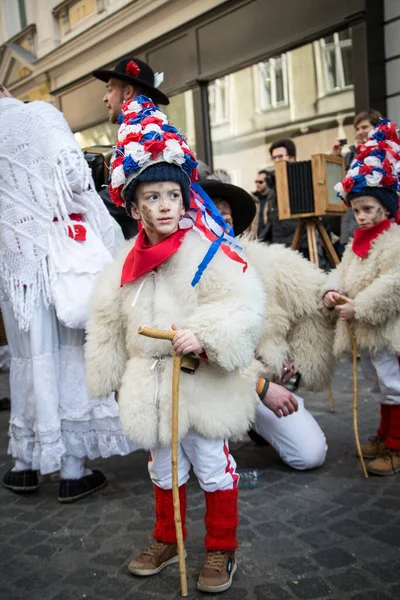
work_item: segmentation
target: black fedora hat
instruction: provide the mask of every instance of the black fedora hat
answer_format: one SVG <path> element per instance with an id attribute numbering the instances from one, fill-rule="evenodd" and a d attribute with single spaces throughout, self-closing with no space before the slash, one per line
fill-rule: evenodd
<path id="1" fill-rule="evenodd" d="M 244 232 L 251 225 L 256 213 L 256 206 L 254 200 L 250 194 L 243 189 L 235 185 L 228 183 L 224 183 L 218 180 L 212 179 L 201 179 L 199 182 L 200 185 L 212 200 L 219 198 L 228 202 L 231 208 L 234 228 L 235 237 Z"/>
<path id="2" fill-rule="evenodd" d="M 126 81 L 134 86 L 140 86 L 151 99 L 155 103 L 165 105 L 169 105 L 169 100 L 167 96 L 155 86 L 155 76 L 153 71 L 148 64 L 136 58 L 124 58 L 115 65 L 114 70 L 100 69 L 93 71 L 92 75 L 96 78 L 107 83 L 112 78 Z"/>

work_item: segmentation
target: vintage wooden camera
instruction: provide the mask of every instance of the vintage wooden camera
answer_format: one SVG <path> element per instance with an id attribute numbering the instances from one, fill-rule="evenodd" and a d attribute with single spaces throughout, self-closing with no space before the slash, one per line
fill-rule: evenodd
<path id="1" fill-rule="evenodd" d="M 333 186 L 345 177 L 344 158 L 325 154 L 314 154 L 309 161 L 290 162 L 282 161 L 277 163 L 275 173 L 279 219 L 303 219 L 312 217 L 331 216 L 339 216 L 345 213 L 347 209 L 343 202 L 337 197 Z"/>

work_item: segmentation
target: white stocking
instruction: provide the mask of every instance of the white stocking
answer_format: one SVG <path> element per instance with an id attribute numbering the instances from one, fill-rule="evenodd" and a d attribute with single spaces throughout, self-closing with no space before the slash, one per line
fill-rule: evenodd
<path id="1" fill-rule="evenodd" d="M 61 479 L 80 479 L 83 477 L 92 473 L 90 469 L 85 468 L 85 459 L 72 456 L 64 456 L 62 460 L 61 471 L 60 473 Z"/>

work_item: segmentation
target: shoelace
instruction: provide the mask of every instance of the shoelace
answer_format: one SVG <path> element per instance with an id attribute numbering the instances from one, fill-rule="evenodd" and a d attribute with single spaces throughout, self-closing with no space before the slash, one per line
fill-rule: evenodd
<path id="1" fill-rule="evenodd" d="M 206 562 L 204 566 L 208 568 L 222 572 L 225 570 L 225 552 L 220 552 L 214 551 L 216 552 L 210 552 L 208 553 Z"/>
<path id="2" fill-rule="evenodd" d="M 379 445 L 379 444 L 384 442 L 384 439 L 380 438 L 381 437 L 374 435 L 376 436 L 370 436 L 368 439 L 368 440 L 371 444 L 372 445 Z"/>
<path id="3" fill-rule="evenodd" d="M 165 544 L 161 542 L 155 541 L 148 548 L 143 551 L 142 556 L 154 556 L 158 554 L 161 549 L 165 546 Z"/>

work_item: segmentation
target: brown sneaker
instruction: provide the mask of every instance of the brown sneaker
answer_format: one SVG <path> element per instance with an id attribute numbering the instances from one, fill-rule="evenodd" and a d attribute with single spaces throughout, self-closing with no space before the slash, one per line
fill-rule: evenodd
<path id="1" fill-rule="evenodd" d="M 361 444 L 361 452 L 363 457 L 367 459 L 374 459 L 378 457 L 384 453 L 386 449 L 385 438 L 381 438 L 380 436 L 372 436 L 368 438 L 368 444 Z"/>
<path id="2" fill-rule="evenodd" d="M 150 576 L 158 573 L 169 565 L 178 562 L 177 544 L 165 544 L 161 542 L 154 541 L 144 552 L 131 561 L 128 566 L 129 573 L 139 576 Z"/>
<path id="3" fill-rule="evenodd" d="M 217 593 L 225 591 L 231 586 L 234 573 L 236 572 L 237 566 L 235 558 L 235 552 L 213 551 L 215 552 L 208 552 L 207 557 L 199 576 L 197 583 L 197 590 L 204 592 Z"/>
<path id="4" fill-rule="evenodd" d="M 385 453 L 374 460 L 367 465 L 368 472 L 372 474 L 385 476 L 386 475 L 393 475 L 400 471 L 400 451 L 389 449 L 387 449 Z"/>

